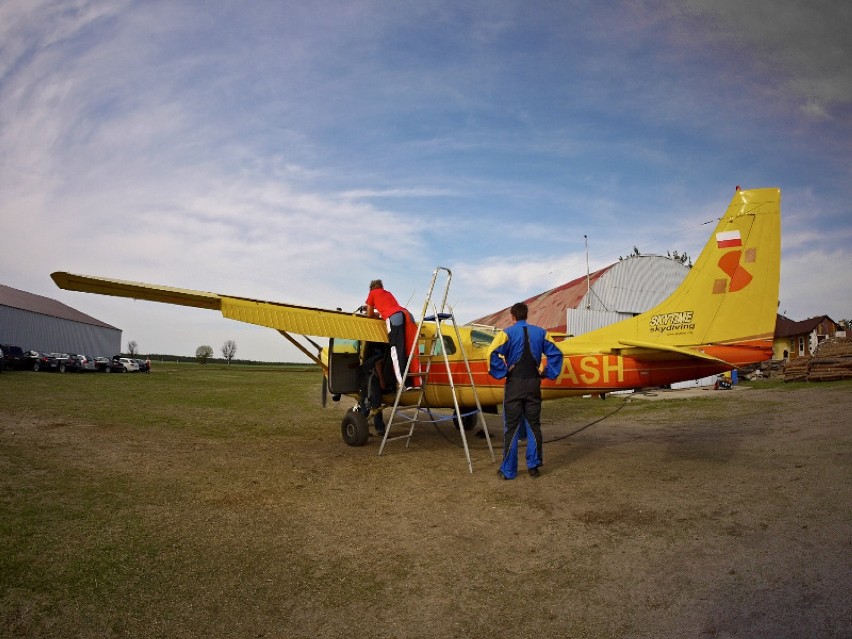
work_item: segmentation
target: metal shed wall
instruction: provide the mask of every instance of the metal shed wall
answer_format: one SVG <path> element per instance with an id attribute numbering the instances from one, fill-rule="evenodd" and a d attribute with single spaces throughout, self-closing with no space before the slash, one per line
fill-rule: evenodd
<path id="1" fill-rule="evenodd" d="M 566 309 L 566 333 L 577 336 L 634 316 L 652 308 L 667 298 L 685 278 L 689 270 L 684 264 L 666 257 L 641 255 L 621 260 L 603 273 L 576 307 Z"/>
<path id="2" fill-rule="evenodd" d="M 689 270 L 687 266 L 673 259 L 658 256 L 640 255 L 619 261 L 606 271 L 592 286 L 591 294 L 585 296 L 576 308 L 587 308 L 591 310 L 607 311 L 622 314 L 628 317 L 641 313 L 659 304 L 675 290 L 685 278 Z"/>
<path id="3" fill-rule="evenodd" d="M 552 332 L 579 335 L 635 315 L 650 309 L 670 295 L 685 278 L 689 268 L 678 261 L 663 256 L 642 255 L 622 260 L 612 265 L 566 283 L 525 300 L 529 308 L 529 322 L 543 327 Z M 472 323 L 504 328 L 513 324 L 509 307 L 473 321 Z"/>
<path id="4" fill-rule="evenodd" d="M 21 309 L 0 305 L 0 343 L 17 345 L 26 350 L 34 350 L 46 352 L 67 352 L 97 356 L 111 356 L 121 352 L 121 330 L 113 327 L 98 326 L 50 316 Z"/>
<path id="5" fill-rule="evenodd" d="M 573 336 L 578 336 L 631 317 L 633 315 L 628 314 L 579 308 L 578 309 L 568 308 L 566 311 L 566 334 Z"/>

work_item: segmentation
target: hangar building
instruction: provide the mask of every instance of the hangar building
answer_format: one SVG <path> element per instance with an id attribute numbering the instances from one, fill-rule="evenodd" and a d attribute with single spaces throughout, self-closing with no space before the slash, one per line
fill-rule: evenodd
<path id="1" fill-rule="evenodd" d="M 59 352 L 85 354 L 91 356 L 110 356 L 121 352 L 121 330 L 83 313 L 58 301 L 0 284 L 0 343 L 19 346 L 24 350 L 36 350 L 42 352 Z"/>
<path id="2" fill-rule="evenodd" d="M 529 306 L 528 322 L 545 328 L 553 334 L 579 335 L 636 315 L 652 308 L 669 296 L 686 277 L 690 268 L 679 260 L 661 256 L 647 255 L 633 255 L 604 268 L 561 285 L 523 301 Z M 473 323 L 504 328 L 514 324 L 508 307 L 490 315 L 477 319 Z"/>

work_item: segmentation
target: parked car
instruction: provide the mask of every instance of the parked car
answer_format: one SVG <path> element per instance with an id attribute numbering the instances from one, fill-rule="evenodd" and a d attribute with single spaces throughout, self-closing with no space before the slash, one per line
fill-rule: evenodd
<path id="1" fill-rule="evenodd" d="M 123 364 L 116 358 L 96 357 L 94 360 L 95 367 L 97 371 L 109 373 L 116 372 L 126 372 Z"/>
<path id="2" fill-rule="evenodd" d="M 75 362 L 74 369 L 75 372 L 94 372 L 98 370 L 95 364 L 94 359 L 84 355 L 72 354 L 71 357 Z"/>
<path id="3" fill-rule="evenodd" d="M 128 372 L 124 364 L 118 359 L 110 360 L 109 370 L 108 368 L 107 372 L 120 373 L 124 373 Z"/>
<path id="4" fill-rule="evenodd" d="M 137 364 L 139 368 L 139 372 L 145 373 L 149 371 L 149 366 L 146 360 L 138 359 L 134 359 L 134 360 Z"/>
<path id="5" fill-rule="evenodd" d="M 22 359 L 22 368 L 25 370 L 34 370 L 34 366 L 37 360 L 41 357 L 41 353 L 33 350 L 29 350 L 24 352 Z"/>
<path id="6" fill-rule="evenodd" d="M 27 355 L 30 362 L 31 360 L 32 370 L 36 372 L 45 371 L 54 371 L 58 370 L 58 363 L 53 354 L 45 353 L 41 353 L 37 351 L 28 351 Z"/>
<path id="7" fill-rule="evenodd" d="M 5 369 L 5 360 L 3 352 L 2 347 L 0 347 L 0 372 L 3 372 Z"/>
<path id="8" fill-rule="evenodd" d="M 119 358 L 118 361 L 124 366 L 125 372 L 138 372 L 139 368 L 138 364 L 133 360 L 129 358 Z"/>
<path id="9" fill-rule="evenodd" d="M 79 358 L 84 357 L 73 353 L 67 353 L 66 356 L 67 363 L 64 372 L 80 372 L 82 367 L 82 363 Z"/>
<path id="10" fill-rule="evenodd" d="M 73 359 L 71 355 L 64 353 L 51 353 L 50 356 L 54 358 L 56 362 L 55 367 L 56 372 L 64 373 L 67 372 L 74 372 L 76 369 L 77 363 L 75 359 Z"/>
<path id="11" fill-rule="evenodd" d="M 25 367 L 24 354 L 23 350 L 18 346 L 7 344 L 2 344 L 0 347 L 3 353 L 2 358 L 4 365 L 7 370 L 16 369 L 22 369 Z"/>

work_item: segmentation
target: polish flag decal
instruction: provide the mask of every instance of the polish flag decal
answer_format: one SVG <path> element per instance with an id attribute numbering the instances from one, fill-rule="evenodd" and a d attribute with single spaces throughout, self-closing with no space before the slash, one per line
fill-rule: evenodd
<path id="1" fill-rule="evenodd" d="M 718 248 L 725 248 L 738 247 L 742 246 L 741 236 L 739 230 L 732 231 L 720 232 L 716 234 L 717 244 Z"/>

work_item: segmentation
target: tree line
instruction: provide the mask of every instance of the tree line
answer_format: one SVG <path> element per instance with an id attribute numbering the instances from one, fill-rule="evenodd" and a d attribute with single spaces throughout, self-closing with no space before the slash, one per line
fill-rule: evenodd
<path id="1" fill-rule="evenodd" d="M 276 362 L 236 359 L 237 345 L 234 340 L 226 340 L 220 349 L 222 354 L 222 358 L 213 358 L 214 351 L 211 345 L 202 345 L 197 348 L 195 356 L 188 356 L 154 353 L 146 355 L 148 359 L 164 362 L 173 362 L 188 363 L 197 362 L 203 364 L 210 362 L 215 363 L 250 365 L 291 364 L 287 362 Z M 120 355 L 135 358 L 141 356 L 138 344 L 134 339 L 127 343 L 127 352 Z"/>

